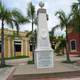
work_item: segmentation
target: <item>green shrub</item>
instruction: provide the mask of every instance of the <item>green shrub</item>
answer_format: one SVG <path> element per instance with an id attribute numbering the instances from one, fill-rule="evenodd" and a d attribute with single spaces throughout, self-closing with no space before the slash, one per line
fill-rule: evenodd
<path id="1" fill-rule="evenodd" d="M 26 63 L 30 64 L 34 64 L 35 63 L 31 60 Z"/>
<path id="2" fill-rule="evenodd" d="M 22 55 L 24 56 L 18 56 L 7 58 L 5 58 L 5 60 L 16 59 L 26 58 L 30 57 L 28 56 Z M 1 61 L 1 57 L 0 59 Z"/>
<path id="3" fill-rule="evenodd" d="M 11 67 L 13 66 L 11 65 L 0 65 L 0 68 Z"/>

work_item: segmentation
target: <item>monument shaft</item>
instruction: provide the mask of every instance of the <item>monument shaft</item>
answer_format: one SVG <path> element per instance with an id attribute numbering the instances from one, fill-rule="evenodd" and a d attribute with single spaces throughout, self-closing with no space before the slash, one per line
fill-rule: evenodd
<path id="1" fill-rule="evenodd" d="M 53 67 L 53 51 L 50 44 L 49 36 L 48 29 L 47 21 L 47 17 L 46 14 L 47 16 L 46 9 L 41 8 L 39 9 L 37 15 L 38 13 L 38 24 L 37 37 L 37 47 L 35 51 L 35 63 L 38 69 L 39 68 L 49 68 Z"/>

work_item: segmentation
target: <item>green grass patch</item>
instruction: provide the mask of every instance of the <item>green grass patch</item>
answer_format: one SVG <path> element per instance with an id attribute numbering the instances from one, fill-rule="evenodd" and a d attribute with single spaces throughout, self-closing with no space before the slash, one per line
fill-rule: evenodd
<path id="1" fill-rule="evenodd" d="M 5 58 L 5 60 L 16 59 L 28 58 L 30 57 L 28 56 L 14 56 L 16 57 Z M 0 59 L 1 61 L 1 57 Z"/>
<path id="2" fill-rule="evenodd" d="M 8 65 L 4 64 L 6 65 L 0 65 L 0 68 L 11 67 L 12 67 L 12 65 Z"/>
<path id="3" fill-rule="evenodd" d="M 73 64 L 77 62 L 75 61 L 68 61 L 64 60 L 66 61 L 62 61 L 62 63 Z"/>
<path id="4" fill-rule="evenodd" d="M 56 56 L 63 56 L 63 54 L 56 54 Z"/>
<path id="5" fill-rule="evenodd" d="M 26 63 L 30 64 L 34 64 L 33 60 L 31 60 Z"/>

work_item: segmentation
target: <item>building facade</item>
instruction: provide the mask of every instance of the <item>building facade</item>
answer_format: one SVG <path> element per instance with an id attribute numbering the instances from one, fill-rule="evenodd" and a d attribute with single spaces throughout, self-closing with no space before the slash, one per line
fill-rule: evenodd
<path id="1" fill-rule="evenodd" d="M 19 34 L 17 37 L 16 32 L 16 31 L 5 29 L 4 32 L 4 56 L 7 57 L 21 56 L 29 56 L 30 51 L 29 46 L 29 40 L 26 36 L 27 32 L 19 32 Z M 1 29 L 0 31 L 0 57 L 1 55 Z"/>
<path id="2" fill-rule="evenodd" d="M 68 40 L 68 50 L 70 54 L 73 54 L 80 55 L 80 32 L 78 32 L 75 30 L 75 26 L 73 25 L 69 25 L 67 32 L 68 32 L 68 36 L 67 34 Z"/>

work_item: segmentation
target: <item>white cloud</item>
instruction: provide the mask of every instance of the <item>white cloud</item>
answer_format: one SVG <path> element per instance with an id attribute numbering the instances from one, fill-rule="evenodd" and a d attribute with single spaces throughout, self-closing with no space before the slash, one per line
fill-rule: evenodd
<path id="1" fill-rule="evenodd" d="M 23 14 L 27 15 L 26 14 L 27 3 L 31 2 L 31 0 L 3 0 L 3 3 L 10 9 L 17 8 L 21 10 Z"/>
<path id="2" fill-rule="evenodd" d="M 49 14 L 49 19 L 48 24 L 49 30 L 56 25 L 59 24 L 59 20 L 58 20 L 57 16 L 55 16 L 56 11 L 61 10 L 62 10 L 67 14 L 69 14 L 71 9 L 71 6 L 73 2 L 77 2 L 77 0 L 44 0 L 45 6 L 45 7 L 47 10 L 48 16 Z M 56 30 L 55 34 L 60 34 L 65 33 L 63 29 L 63 31 L 59 30 Z"/>
<path id="3" fill-rule="evenodd" d="M 49 20 L 48 23 L 49 30 L 54 26 L 59 23 L 59 21 L 57 17 L 55 16 L 55 12 L 59 10 L 63 10 L 67 13 L 65 14 L 69 14 L 70 12 L 70 8 L 73 2 L 77 2 L 77 0 L 43 0 L 45 4 L 45 8 L 47 9 L 47 12 L 49 16 Z M 31 0 L 4 0 L 4 2 L 7 6 L 8 7 L 12 9 L 13 8 L 19 8 L 26 16 L 26 13 L 27 3 L 31 1 Z M 24 25 L 19 26 L 21 27 L 21 30 L 31 30 L 31 25 L 30 24 L 26 25 L 28 24 Z M 40 7 L 38 5 L 41 0 L 32 0 L 32 2 L 33 2 L 36 8 L 36 10 Z M 61 33 L 61 32 L 60 31 L 60 33 Z M 63 33 L 63 32 L 62 31 L 62 33 Z"/>
<path id="4" fill-rule="evenodd" d="M 27 10 L 26 7 L 27 9 L 27 4 L 32 1 L 30 0 L 2 0 L 2 1 L 6 7 L 12 10 L 14 8 L 18 8 L 16 9 L 22 10 L 20 11 L 24 14 L 22 15 L 25 15 L 27 14 Z M 22 31 L 27 30 L 31 30 L 31 24 L 26 24 L 24 25 L 20 25 L 20 30 Z M 5 28 L 8 28 L 9 26 L 5 24 L 5 26 L 4 24 Z M 1 27 L 1 23 L 0 21 L 0 25 Z"/>

